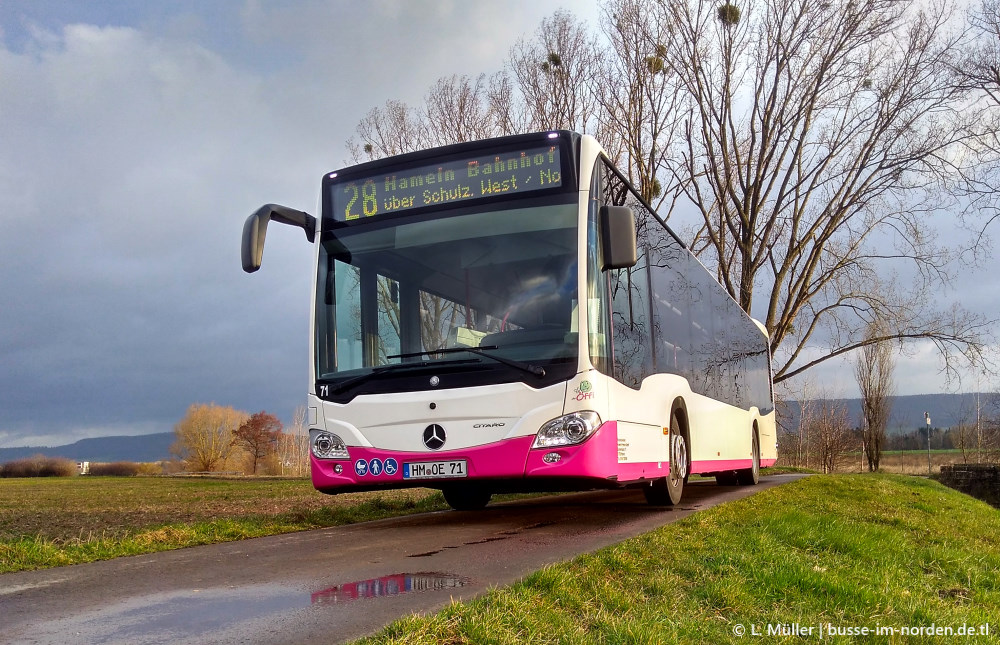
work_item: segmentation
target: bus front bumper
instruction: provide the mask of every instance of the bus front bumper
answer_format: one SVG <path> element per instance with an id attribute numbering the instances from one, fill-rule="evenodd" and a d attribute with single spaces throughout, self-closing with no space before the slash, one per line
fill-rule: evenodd
<path id="1" fill-rule="evenodd" d="M 668 476 L 669 463 L 624 463 L 619 461 L 617 424 L 612 421 L 604 424 L 588 439 L 579 445 L 532 448 L 534 436 L 517 437 L 477 447 L 441 452 L 405 452 L 362 447 L 349 447 L 350 460 L 321 460 L 312 455 L 312 477 L 315 488 L 326 493 L 335 493 L 413 487 L 439 488 L 462 483 L 484 483 L 498 489 L 523 490 L 560 488 L 561 481 L 571 488 L 608 487 Z"/>

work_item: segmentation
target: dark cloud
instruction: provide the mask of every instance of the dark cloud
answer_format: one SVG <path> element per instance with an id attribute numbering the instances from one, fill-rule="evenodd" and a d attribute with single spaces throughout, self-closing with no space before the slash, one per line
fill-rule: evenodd
<path id="1" fill-rule="evenodd" d="M 0 445 L 52 445 L 91 436 L 169 431 L 191 403 L 212 401 L 250 411 L 265 409 L 287 420 L 306 397 L 313 248 L 298 231 L 276 227 L 268 234 L 263 270 L 251 276 L 240 270 L 239 240 L 244 219 L 262 203 L 277 202 L 314 212 L 321 175 L 346 163 L 345 141 L 364 112 L 392 97 L 418 103 L 427 87 L 441 75 L 497 70 L 513 42 L 559 6 L 557 2 L 506 3 L 501 7 L 465 3 L 337 2 L 190 2 L 161 6 L 13 1 L 0 3 L 0 162 Z"/>

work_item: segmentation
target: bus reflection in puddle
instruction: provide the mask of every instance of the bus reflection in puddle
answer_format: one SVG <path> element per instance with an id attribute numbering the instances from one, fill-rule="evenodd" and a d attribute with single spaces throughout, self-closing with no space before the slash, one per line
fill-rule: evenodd
<path id="1" fill-rule="evenodd" d="M 335 604 L 359 599 L 392 596 L 414 592 L 429 591 L 460 587 L 468 583 L 470 579 L 452 574 L 420 572 L 422 573 L 405 573 L 383 576 L 378 578 L 341 584 L 311 594 L 312 604 Z"/>

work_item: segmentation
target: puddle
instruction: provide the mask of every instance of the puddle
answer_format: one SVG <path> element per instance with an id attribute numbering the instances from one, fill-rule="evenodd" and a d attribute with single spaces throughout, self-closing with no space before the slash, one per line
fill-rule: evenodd
<path id="1" fill-rule="evenodd" d="M 307 599 L 300 588 L 281 585 L 253 585 L 242 588 L 220 588 L 196 589 L 143 596 L 77 615 L 41 621 L 27 627 L 30 631 L 16 636 L 38 645 L 99 644 L 155 644 L 194 642 L 240 641 L 264 625 L 311 605 L 330 605 L 355 600 L 461 587 L 469 583 L 470 579 L 452 574 L 428 572 L 398 574 L 342 584 L 314 592 Z M 0 643 L 6 642 L 0 631 Z"/>
<path id="2" fill-rule="evenodd" d="M 378 578 L 342 584 L 312 593 L 312 604 L 336 604 L 360 599 L 384 597 L 419 592 L 461 587 L 468 583 L 471 579 L 453 574 L 426 572 L 419 573 L 403 573 L 384 576 Z"/>

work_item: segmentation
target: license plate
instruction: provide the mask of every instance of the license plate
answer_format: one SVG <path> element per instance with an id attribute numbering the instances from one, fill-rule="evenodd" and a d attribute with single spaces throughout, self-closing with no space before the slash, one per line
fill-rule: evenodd
<path id="1" fill-rule="evenodd" d="M 462 478 L 467 477 L 467 464 L 466 460 L 450 460 L 448 461 L 422 462 L 408 463 L 403 463 L 403 479 L 423 479 L 446 478 Z"/>

